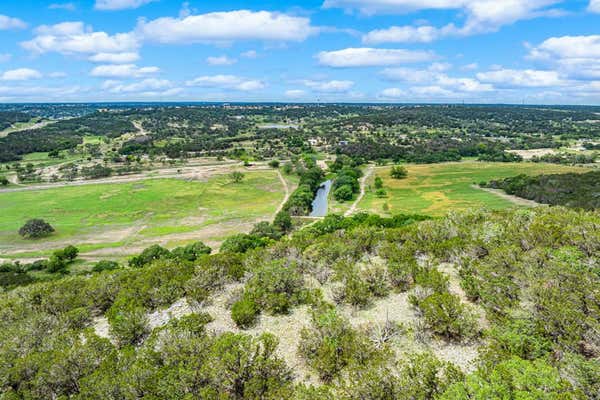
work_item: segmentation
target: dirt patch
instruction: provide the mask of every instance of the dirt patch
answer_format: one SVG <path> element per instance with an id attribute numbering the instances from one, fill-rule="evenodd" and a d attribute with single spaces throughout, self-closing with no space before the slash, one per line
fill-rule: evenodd
<path id="1" fill-rule="evenodd" d="M 534 157 L 541 157 L 545 155 L 551 154 L 555 154 L 556 150 L 555 149 L 545 148 L 540 148 L 542 149 L 520 150 L 507 150 L 507 152 L 519 155 L 520 156 L 525 160 L 529 160 L 533 158 Z"/>

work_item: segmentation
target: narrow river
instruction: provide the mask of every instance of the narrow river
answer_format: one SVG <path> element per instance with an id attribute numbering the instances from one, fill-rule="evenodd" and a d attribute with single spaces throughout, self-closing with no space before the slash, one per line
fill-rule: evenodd
<path id="1" fill-rule="evenodd" d="M 328 196 L 332 186 L 332 180 L 327 180 L 321 184 L 321 186 L 318 190 L 312 203 L 312 211 L 310 214 L 311 217 L 323 217 L 327 215 L 328 207 Z"/>

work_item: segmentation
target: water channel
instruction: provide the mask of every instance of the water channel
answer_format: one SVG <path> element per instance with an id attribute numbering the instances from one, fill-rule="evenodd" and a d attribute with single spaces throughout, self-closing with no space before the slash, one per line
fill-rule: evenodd
<path id="1" fill-rule="evenodd" d="M 328 207 L 328 198 L 332 185 L 332 180 L 328 180 L 323 182 L 318 190 L 312 203 L 312 212 L 310 213 L 310 217 L 323 217 L 327 215 Z"/>

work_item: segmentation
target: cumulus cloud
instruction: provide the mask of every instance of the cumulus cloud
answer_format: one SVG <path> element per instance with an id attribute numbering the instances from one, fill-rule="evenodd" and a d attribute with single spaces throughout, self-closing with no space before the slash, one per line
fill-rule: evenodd
<path id="1" fill-rule="evenodd" d="M 179 18 L 165 17 L 149 21 L 142 21 L 138 24 L 137 31 L 147 40 L 162 43 L 181 43 L 228 42 L 242 40 L 289 41 L 303 41 L 311 34 L 315 32 L 316 28 L 312 27 L 308 18 L 291 16 L 285 14 L 263 11 L 236 10 L 227 12 L 216 12 L 198 15 L 190 15 Z"/>
<path id="2" fill-rule="evenodd" d="M 333 67 L 362 67 L 385 66 L 428 61 L 434 59 L 435 55 L 431 52 L 427 51 L 398 49 L 357 48 L 348 48 L 335 51 L 325 51 L 318 53 L 317 58 L 321 65 Z"/>
<path id="3" fill-rule="evenodd" d="M 600 57 L 600 35 L 590 35 L 588 36 L 571 36 L 553 37 L 546 40 L 538 46 L 531 47 L 528 58 L 532 60 L 548 64 L 559 70 L 564 74 L 572 78 L 581 79 L 596 79 L 600 78 L 600 64 L 597 62 Z"/>
<path id="4" fill-rule="evenodd" d="M 136 61 L 140 58 L 138 52 L 125 52 L 123 53 L 99 53 L 89 57 L 90 61 L 98 63 L 107 63 L 122 64 L 131 63 Z"/>
<path id="5" fill-rule="evenodd" d="M 94 32 L 91 27 L 86 27 L 83 22 L 66 22 L 53 25 L 42 25 L 35 30 L 36 36 L 31 40 L 20 43 L 23 48 L 36 54 L 42 54 L 52 52 L 57 52 L 63 54 L 87 54 L 110 53 L 120 53 L 136 51 L 140 44 L 134 34 L 130 33 L 119 33 L 114 35 L 110 35 L 105 32 Z"/>
<path id="6" fill-rule="evenodd" d="M 534 70 L 528 69 L 523 70 L 507 69 L 502 69 L 498 70 L 481 72 L 476 75 L 479 80 L 483 82 L 491 83 L 499 87 L 552 87 L 561 86 L 567 83 L 560 75 L 557 71 Z"/>
<path id="7" fill-rule="evenodd" d="M 253 91 L 262 89 L 266 86 L 262 81 L 258 80 L 244 78 L 239 76 L 231 75 L 214 75 L 212 76 L 201 76 L 187 82 L 186 83 L 187 86 L 193 86 L 215 88 L 229 89 L 241 91 Z"/>
<path id="8" fill-rule="evenodd" d="M 363 41 L 370 44 L 381 43 L 430 42 L 448 36 L 465 36 L 498 31 L 502 27 L 521 20 L 539 17 L 560 15 L 562 11 L 551 8 L 564 0 L 505 0 L 501 1 L 493 0 L 326 0 L 325 7 L 335 7 L 354 8 L 368 14 L 383 13 L 407 13 L 424 10 L 456 10 L 462 15 L 466 16 L 463 26 L 458 26 L 452 23 L 442 27 L 428 26 L 395 26 L 385 29 L 374 30 L 363 36 Z"/>
<path id="9" fill-rule="evenodd" d="M 90 75 L 95 77 L 118 78 L 134 78 L 154 74 L 160 72 L 159 68 L 154 66 L 146 67 L 139 67 L 134 64 L 123 64 L 121 65 L 101 65 L 96 67 L 91 71 Z"/>
<path id="10" fill-rule="evenodd" d="M 315 81 L 311 80 L 306 80 L 301 82 L 306 86 L 317 92 L 330 93 L 341 93 L 346 92 L 352 88 L 355 84 L 353 81 L 345 80 Z"/>
<path id="11" fill-rule="evenodd" d="M 462 96 L 466 94 L 474 94 L 488 92 L 494 90 L 493 85 L 487 82 L 482 82 L 476 79 L 465 77 L 453 77 L 444 72 L 450 67 L 446 64 L 434 63 L 428 69 L 394 68 L 387 68 L 382 71 L 382 76 L 386 79 L 392 81 L 396 81 L 412 85 L 408 92 L 422 96 L 437 93 L 446 97 L 451 93 L 455 93 L 456 96 Z M 402 96 L 387 96 L 390 97 L 398 97 L 404 96 L 407 92 L 401 89 L 395 88 L 388 88 L 391 90 L 387 94 L 392 94 L 396 89 L 402 92 Z M 385 96 L 385 91 L 380 94 Z"/>
<path id="12" fill-rule="evenodd" d="M 144 5 L 157 0 L 96 0 L 95 5 L 95 9 L 100 10 L 114 10 L 133 9 L 138 8 Z"/>
<path id="13" fill-rule="evenodd" d="M 215 56 L 208 57 L 206 61 L 209 65 L 218 66 L 226 66 L 235 64 L 237 61 L 236 59 L 230 58 L 224 55 L 223 56 L 219 56 L 215 57 Z"/>
<path id="14" fill-rule="evenodd" d="M 4 15 L 0 15 L 0 30 L 20 29 L 24 29 L 28 26 L 25 22 L 18 18 L 11 17 Z"/>
<path id="15" fill-rule="evenodd" d="M 590 12 L 599 13 L 600 13 L 600 0 L 590 0 L 589 6 L 588 9 Z"/>
<path id="16" fill-rule="evenodd" d="M 5 81 L 24 81 L 34 79 L 38 79 L 42 78 L 42 74 L 38 71 L 34 69 L 26 68 L 20 68 L 18 69 L 10 70 L 3 72 L 0 76 L 0 80 Z"/>

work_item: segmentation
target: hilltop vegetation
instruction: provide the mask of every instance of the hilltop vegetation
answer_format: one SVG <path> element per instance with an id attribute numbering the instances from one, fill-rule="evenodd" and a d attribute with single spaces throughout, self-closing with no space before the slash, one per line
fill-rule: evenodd
<path id="1" fill-rule="evenodd" d="M 331 216 L 269 246 L 241 253 L 225 251 L 209 256 L 201 245 L 193 262 L 161 251 L 131 267 L 25 286 L 0 295 L 0 389 L 6 398 L 46 399 L 63 397 L 87 399 L 157 398 L 306 399 L 497 399 L 504 398 L 571 399 L 597 398 L 600 388 L 600 348 L 597 334 L 600 329 L 600 219 L 597 214 L 554 208 L 496 212 L 471 211 L 434 220 L 407 216 L 388 219 L 361 214 L 351 218 Z M 106 317 L 108 332 L 100 330 L 98 323 Z M 448 357 L 451 349 L 461 354 L 459 358 Z"/>
<path id="2" fill-rule="evenodd" d="M 560 205 L 591 210 L 600 209 L 600 171 L 593 171 L 583 174 L 555 174 L 534 176 L 520 175 L 499 180 L 493 180 L 483 186 L 497 189 L 501 189 L 509 194 L 514 195 L 544 204 L 556 205 Z"/>

